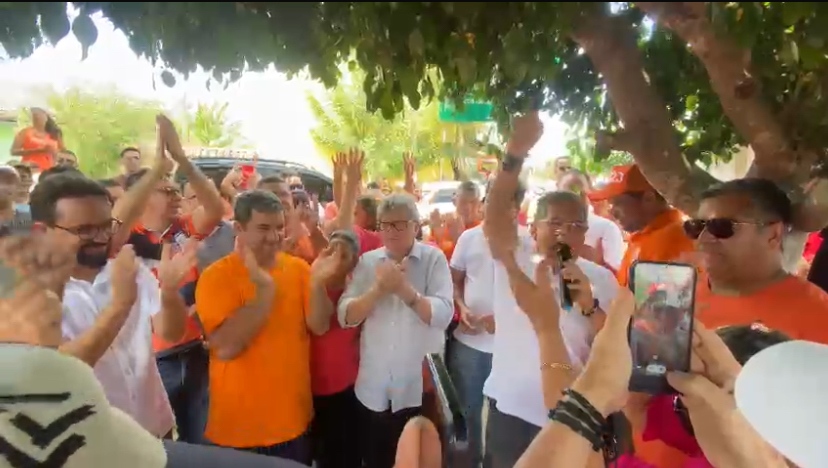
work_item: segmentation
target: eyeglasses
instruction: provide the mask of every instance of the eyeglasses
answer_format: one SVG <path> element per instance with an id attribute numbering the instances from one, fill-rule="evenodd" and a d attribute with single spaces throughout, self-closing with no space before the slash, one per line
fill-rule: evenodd
<path id="1" fill-rule="evenodd" d="M 404 231 L 409 225 L 410 221 L 393 221 L 391 222 L 380 222 L 379 225 L 380 230 L 388 232 L 394 230 L 392 231 L 400 232 Z"/>
<path id="2" fill-rule="evenodd" d="M 683 227 L 685 234 L 692 239 L 698 239 L 705 230 L 712 236 L 718 239 L 728 239 L 735 235 L 736 230 L 736 226 L 741 225 L 765 226 L 774 223 L 744 222 L 736 221 L 732 219 L 724 218 L 712 218 L 710 219 L 691 219 L 684 222 Z"/>
<path id="3" fill-rule="evenodd" d="M 108 238 L 113 235 L 123 225 L 122 221 L 116 218 L 113 218 L 108 221 L 104 222 L 99 225 L 84 225 L 73 227 L 66 227 L 58 225 L 54 225 L 53 227 L 67 232 L 76 236 L 83 241 L 90 241 L 98 238 L 102 234 L 106 234 Z"/>
<path id="4" fill-rule="evenodd" d="M 556 220 L 547 220 L 546 223 L 549 227 L 551 229 L 560 231 L 565 230 L 584 230 L 588 228 L 588 224 L 585 222 L 564 222 Z"/>

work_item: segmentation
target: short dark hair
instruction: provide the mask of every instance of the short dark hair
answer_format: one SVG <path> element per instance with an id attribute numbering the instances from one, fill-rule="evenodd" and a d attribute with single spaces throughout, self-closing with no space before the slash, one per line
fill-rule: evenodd
<path id="1" fill-rule="evenodd" d="M 77 160 L 77 155 L 72 151 L 67 149 L 63 149 L 58 151 L 58 154 L 67 154 L 72 156 L 76 158 Z"/>
<path id="2" fill-rule="evenodd" d="M 360 250 L 360 245 L 358 236 L 354 232 L 350 230 L 335 230 L 330 236 L 330 241 L 337 239 L 339 239 L 345 242 L 351 250 L 354 256 L 359 256 Z"/>
<path id="3" fill-rule="evenodd" d="M 366 186 L 367 189 L 371 190 L 375 190 L 380 189 L 380 186 L 378 182 L 369 182 Z"/>
<path id="4" fill-rule="evenodd" d="M 143 176 L 149 173 L 149 168 L 142 168 L 137 171 L 133 173 L 128 175 L 125 180 L 124 187 L 127 190 L 134 186 Z"/>
<path id="5" fill-rule="evenodd" d="M 360 195 L 356 201 L 356 205 L 361 207 L 368 215 L 372 220 L 377 221 L 379 201 L 372 195 Z"/>
<path id="6" fill-rule="evenodd" d="M 81 175 L 83 174 L 76 168 L 72 166 L 56 165 L 42 172 L 39 177 L 38 182 L 39 183 L 49 178 L 59 174 L 70 173 Z"/>
<path id="7" fill-rule="evenodd" d="M 728 347 L 733 355 L 742 366 L 753 356 L 763 350 L 771 346 L 792 340 L 785 334 L 776 330 L 771 330 L 759 323 L 755 323 L 750 325 L 735 325 L 718 328 L 716 332 Z"/>
<path id="8" fill-rule="evenodd" d="M 277 184 L 286 183 L 286 181 L 281 175 L 277 174 L 272 174 L 262 178 L 258 183 L 257 188 L 267 184 Z"/>
<path id="9" fill-rule="evenodd" d="M 56 221 L 56 206 L 59 200 L 69 198 L 99 197 L 109 200 L 109 193 L 101 184 L 79 173 L 66 172 L 55 174 L 45 179 L 41 179 L 30 194 L 31 217 L 33 221 L 52 226 Z"/>
<path id="10" fill-rule="evenodd" d="M 480 190 L 478 186 L 475 182 L 471 181 L 463 181 L 458 187 L 456 192 L 457 194 L 464 193 L 473 196 L 478 199 L 480 198 Z"/>
<path id="11" fill-rule="evenodd" d="M 123 149 L 122 149 L 119 156 L 121 158 L 123 158 L 126 153 L 129 152 L 137 152 L 140 156 L 141 152 L 138 148 L 134 147 L 127 147 Z"/>
<path id="12" fill-rule="evenodd" d="M 793 215 L 793 210 L 791 201 L 787 194 L 771 180 L 760 178 L 743 178 L 720 183 L 704 191 L 701 196 L 701 201 L 728 195 L 744 195 L 750 199 L 756 216 L 761 217 L 763 221 L 772 222 L 781 222 L 787 225 L 791 222 Z"/>
<path id="13" fill-rule="evenodd" d="M 571 203 L 579 206 L 581 219 L 586 222 L 588 219 L 588 209 L 579 195 L 568 191 L 554 191 L 543 194 L 538 200 L 534 220 L 540 220 L 544 219 L 548 216 L 549 206 L 562 203 Z"/>
<path id="14" fill-rule="evenodd" d="M 234 219 L 243 225 L 250 221 L 254 212 L 267 213 L 279 213 L 285 210 L 279 198 L 269 191 L 256 189 L 244 192 L 237 196 L 234 205 Z"/>

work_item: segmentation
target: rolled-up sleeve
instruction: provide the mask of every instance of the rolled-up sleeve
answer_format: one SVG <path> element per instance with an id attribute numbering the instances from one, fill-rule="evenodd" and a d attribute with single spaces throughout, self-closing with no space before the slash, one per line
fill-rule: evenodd
<path id="1" fill-rule="evenodd" d="M 367 292 L 373 283 L 375 276 L 373 256 L 363 255 L 354 270 L 350 282 L 346 288 L 337 306 L 337 315 L 340 326 L 344 328 L 360 326 L 360 323 L 354 323 L 350 324 L 346 323 L 346 314 L 349 304 Z"/>
<path id="2" fill-rule="evenodd" d="M 429 262 L 431 263 L 428 274 L 424 297 L 431 303 L 431 320 L 429 326 L 439 329 L 444 330 L 449 326 L 454 315 L 453 300 L 453 286 L 448 261 L 439 251 L 435 249 L 431 253 Z"/>

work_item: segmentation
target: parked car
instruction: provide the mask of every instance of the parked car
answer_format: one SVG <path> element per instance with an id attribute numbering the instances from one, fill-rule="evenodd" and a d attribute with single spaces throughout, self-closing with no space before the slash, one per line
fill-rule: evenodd
<path id="1" fill-rule="evenodd" d="M 326 203 L 332 201 L 333 196 L 332 187 L 333 180 L 320 172 L 299 163 L 284 160 L 258 159 L 257 164 L 257 170 L 262 177 L 277 174 L 286 177 L 296 175 L 300 177 L 305 188 L 309 193 L 318 195 L 321 202 Z M 216 156 L 196 156 L 190 158 L 194 165 L 219 185 L 227 174 L 236 164 L 249 165 L 253 163 L 253 159 L 245 154 L 241 157 L 235 157 L 226 155 Z M 176 180 L 184 182 L 185 178 L 180 172 L 176 176 Z"/>

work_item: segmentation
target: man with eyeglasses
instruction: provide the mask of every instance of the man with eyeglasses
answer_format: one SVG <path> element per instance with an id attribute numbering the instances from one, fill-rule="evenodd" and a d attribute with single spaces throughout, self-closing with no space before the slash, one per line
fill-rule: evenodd
<path id="1" fill-rule="evenodd" d="M 152 331 L 169 340 L 179 339 L 183 330 L 188 310 L 176 288 L 189 267 L 187 259 L 181 256 L 165 260 L 160 266 L 161 290 L 158 281 L 147 268 L 139 264 L 131 247 L 124 247 L 115 259 L 110 259 L 110 253 L 116 250 L 121 222 L 113 217 L 110 199 L 106 189 L 96 182 L 81 175 L 66 173 L 54 175 L 40 182 L 31 194 L 31 213 L 38 235 L 43 235 L 49 244 L 75 246 L 77 263 L 62 291 L 56 291 L 63 299 L 62 330 L 65 341 L 58 349 L 83 361 L 93 368 L 110 403 L 132 417 L 148 431 L 158 437 L 170 435 L 174 425 L 173 416 L 150 345 Z M 189 256 L 194 263 L 194 251 Z"/>
<path id="2" fill-rule="evenodd" d="M 421 413 L 423 397 L 423 360 L 426 354 L 433 351 L 433 343 L 444 340 L 443 335 L 453 316 L 453 289 L 447 260 L 438 248 L 415 241 L 419 218 L 414 198 L 407 194 L 391 194 L 380 202 L 378 219 L 384 247 L 364 254 L 355 268 L 351 282 L 347 287 L 338 304 L 338 317 L 341 327 L 363 327 L 360 336 L 360 360 L 355 392 L 361 406 L 364 447 L 363 460 L 367 468 L 390 468 L 394 465 L 397 442 L 407 421 Z"/>
<path id="3" fill-rule="evenodd" d="M 698 216 L 686 221 L 684 225 L 687 236 L 695 240 L 701 265 L 708 280 L 702 282 L 697 301 L 704 306 L 698 310 L 696 318 L 710 328 L 728 325 L 748 325 L 752 323 L 761 323 L 768 327 L 785 333 L 795 339 L 828 343 L 828 294 L 812 283 L 786 272 L 782 265 L 782 241 L 788 230 L 792 214 L 791 203 L 786 194 L 772 182 L 764 179 L 750 178 L 725 182 L 703 193 Z"/>
<path id="4" fill-rule="evenodd" d="M 600 190 L 593 191 L 587 196 L 593 201 L 609 200 L 611 207 L 611 212 L 624 230 L 630 234 L 628 245 L 617 272 L 618 281 L 623 286 L 627 286 L 630 266 L 636 261 L 672 262 L 684 259 L 688 253 L 693 252 L 693 242 L 683 233 L 683 216 L 681 212 L 671 207 L 667 202 L 646 180 L 637 165 L 615 166 L 611 173 L 609 182 Z"/>

